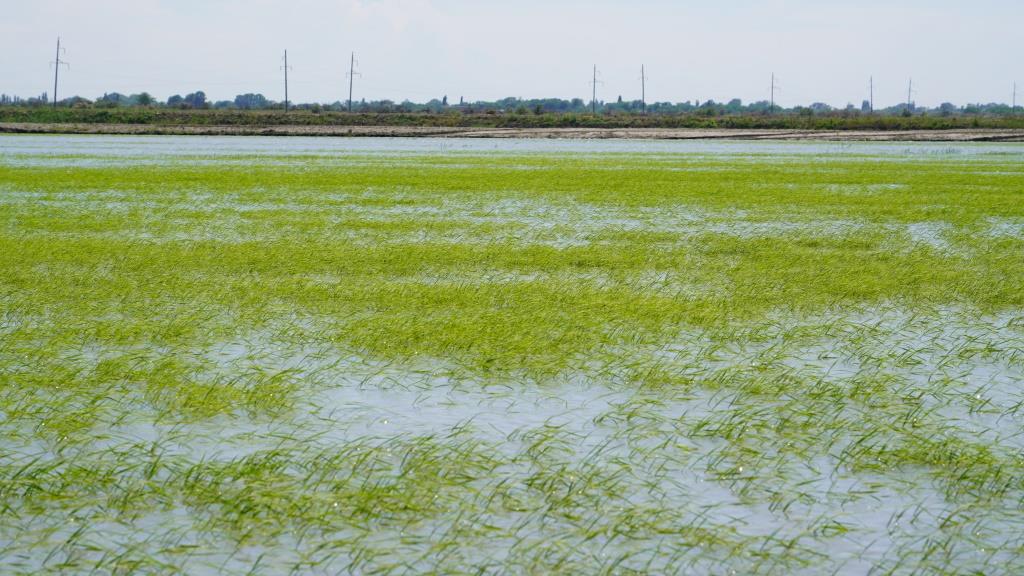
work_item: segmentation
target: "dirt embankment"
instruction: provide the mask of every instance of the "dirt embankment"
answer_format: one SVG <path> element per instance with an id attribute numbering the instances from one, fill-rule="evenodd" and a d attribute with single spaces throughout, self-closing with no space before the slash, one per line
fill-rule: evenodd
<path id="1" fill-rule="evenodd" d="M 168 135 L 294 136 L 375 137 L 440 137 L 495 138 L 633 139 L 687 140 L 691 139 L 869 141 L 992 142 L 1024 142 L 1024 129 L 905 130 L 901 131 L 827 131 L 771 129 L 700 129 L 678 128 L 484 128 L 462 127 L 376 126 L 178 126 L 139 124 L 66 124 L 0 123 L 0 133 L 55 134 Z"/>

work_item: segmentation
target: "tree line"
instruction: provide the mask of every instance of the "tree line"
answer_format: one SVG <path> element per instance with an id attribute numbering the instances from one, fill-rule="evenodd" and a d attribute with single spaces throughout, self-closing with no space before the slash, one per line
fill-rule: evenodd
<path id="1" fill-rule="evenodd" d="M 1004 103 L 973 103 L 960 106 L 947 102 L 933 108 L 918 106 L 912 102 L 872 110 L 870 102 L 838 108 L 819 102 L 789 107 L 774 105 L 765 100 L 745 103 L 738 98 L 723 102 L 697 100 L 678 102 L 643 102 L 639 100 L 625 100 L 620 96 L 616 100 L 592 102 L 578 98 L 568 99 L 553 98 L 533 99 L 508 98 L 492 101 L 467 101 L 460 97 L 457 102 L 449 102 L 447 95 L 424 102 L 381 100 L 352 102 L 350 111 L 364 114 L 411 113 L 522 114 L 588 114 L 595 110 L 602 115 L 626 114 L 727 116 L 738 115 L 852 116 L 872 113 L 885 116 L 935 115 L 939 116 L 982 115 L 1004 116 L 1021 112 L 1020 105 L 1015 109 Z M 211 100 L 203 90 L 182 95 L 178 94 L 161 101 L 146 92 L 127 95 L 116 92 L 107 93 L 93 100 L 78 95 L 59 101 L 58 107 L 83 109 L 142 108 L 193 110 L 284 110 L 284 101 L 276 101 L 258 93 L 239 94 L 232 100 Z M 315 113 L 349 111 L 348 101 L 336 101 L 332 103 L 290 103 L 291 109 Z M 50 104 L 47 93 L 27 98 L 0 94 L 0 106 L 42 107 Z"/>

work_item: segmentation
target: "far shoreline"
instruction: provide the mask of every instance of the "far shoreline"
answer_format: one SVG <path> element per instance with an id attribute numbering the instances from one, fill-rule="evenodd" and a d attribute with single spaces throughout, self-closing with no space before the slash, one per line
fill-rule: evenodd
<path id="1" fill-rule="evenodd" d="M 162 135 L 224 136 L 389 137 L 574 139 L 701 140 L 835 141 L 914 142 L 1024 142 L 1024 129 L 1001 129 L 979 128 L 893 130 L 820 130 L 763 128 L 752 129 L 730 128 L 584 128 L 574 127 L 518 128 L 403 126 L 270 125 L 264 126 L 210 125 L 104 124 L 100 123 L 0 123 L 0 134 Z"/>

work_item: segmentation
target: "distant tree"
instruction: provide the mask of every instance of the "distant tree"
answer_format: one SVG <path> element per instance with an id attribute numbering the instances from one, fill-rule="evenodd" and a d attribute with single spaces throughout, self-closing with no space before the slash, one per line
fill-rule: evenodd
<path id="1" fill-rule="evenodd" d="M 197 91 L 184 96 L 184 102 L 192 108 L 202 108 L 206 106 L 207 100 L 206 94 L 202 91 Z"/>
<path id="2" fill-rule="evenodd" d="M 168 107 L 178 107 L 184 104 L 184 98 L 180 95 L 176 94 L 168 98 L 167 103 Z"/>
<path id="3" fill-rule="evenodd" d="M 868 100 L 863 100 L 861 107 L 861 111 L 864 112 L 871 112 L 871 102 Z"/>
<path id="4" fill-rule="evenodd" d="M 448 106 L 448 100 L 447 95 L 444 95 L 441 104 L 443 106 Z"/>
<path id="5" fill-rule="evenodd" d="M 61 101 L 61 104 L 65 106 L 77 108 L 86 108 L 91 106 L 93 104 L 88 99 L 78 96 L 74 96 L 72 97 Z"/>
<path id="6" fill-rule="evenodd" d="M 49 97 L 47 92 L 43 92 L 40 96 L 36 97 L 31 97 L 25 101 L 26 104 L 33 107 L 45 105 L 49 103 Z M 20 99 L 17 100 L 20 102 Z"/>
<path id="7" fill-rule="evenodd" d="M 234 100 L 234 104 L 237 108 L 244 109 L 263 109 L 267 108 L 269 104 L 267 98 L 261 94 L 248 93 L 248 94 L 237 95 Z"/>
<path id="8" fill-rule="evenodd" d="M 117 105 L 125 102 L 129 99 L 125 95 L 115 92 L 110 93 L 105 93 L 101 98 L 97 99 L 97 102 L 102 102 Z"/>
<path id="9" fill-rule="evenodd" d="M 153 105 L 155 99 L 147 92 L 142 92 L 136 96 L 135 100 L 138 105 L 146 107 Z"/>

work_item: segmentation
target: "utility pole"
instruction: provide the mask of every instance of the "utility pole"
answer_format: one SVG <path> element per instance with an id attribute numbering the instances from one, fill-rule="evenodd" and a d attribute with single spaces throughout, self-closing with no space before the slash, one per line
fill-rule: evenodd
<path id="1" fill-rule="evenodd" d="M 357 72 L 355 72 L 354 67 L 356 63 L 354 56 L 354 51 L 351 55 L 350 66 L 350 70 L 348 76 L 350 81 L 349 86 L 348 111 L 350 113 L 352 112 L 353 102 L 353 84 L 355 75 L 361 75 Z"/>
<path id="2" fill-rule="evenodd" d="M 873 75 L 870 78 L 870 89 L 869 110 L 872 115 L 874 112 L 874 99 L 873 94 L 874 96 L 873 83 Z"/>
<path id="3" fill-rule="evenodd" d="M 58 104 L 58 95 L 59 73 L 61 65 L 68 66 L 70 69 L 70 65 L 66 62 L 61 62 L 62 49 L 60 36 L 57 40 L 56 56 L 55 61 L 52 63 L 55 70 L 53 105 L 54 109 L 56 109 Z"/>
<path id="4" fill-rule="evenodd" d="M 597 76 L 597 68 L 595 64 L 593 68 L 592 91 L 592 114 L 596 116 L 596 106 L 597 102 L 596 97 L 596 87 L 598 83 Z"/>
<path id="5" fill-rule="evenodd" d="M 1017 84 L 1015 81 L 1013 84 L 1012 104 L 1011 111 L 1011 115 L 1016 115 L 1016 108 Z"/>
<path id="6" fill-rule="evenodd" d="M 646 99 L 645 86 L 646 82 L 645 67 L 643 64 L 641 67 L 642 99 L 642 111 L 646 116 Z"/>
<path id="7" fill-rule="evenodd" d="M 286 49 L 284 52 L 284 66 L 283 64 L 284 76 L 285 95 L 284 108 L 286 115 L 289 110 L 289 102 L 288 79 L 288 73 L 290 68 L 288 64 L 288 54 Z"/>
<path id="8" fill-rule="evenodd" d="M 912 77 L 909 79 L 908 88 L 907 110 L 908 114 L 912 112 Z"/>
<path id="9" fill-rule="evenodd" d="M 770 111 L 769 109 L 770 114 L 774 114 L 775 104 L 775 92 L 777 88 L 776 79 L 774 73 L 772 73 L 771 82 L 771 90 Z"/>

